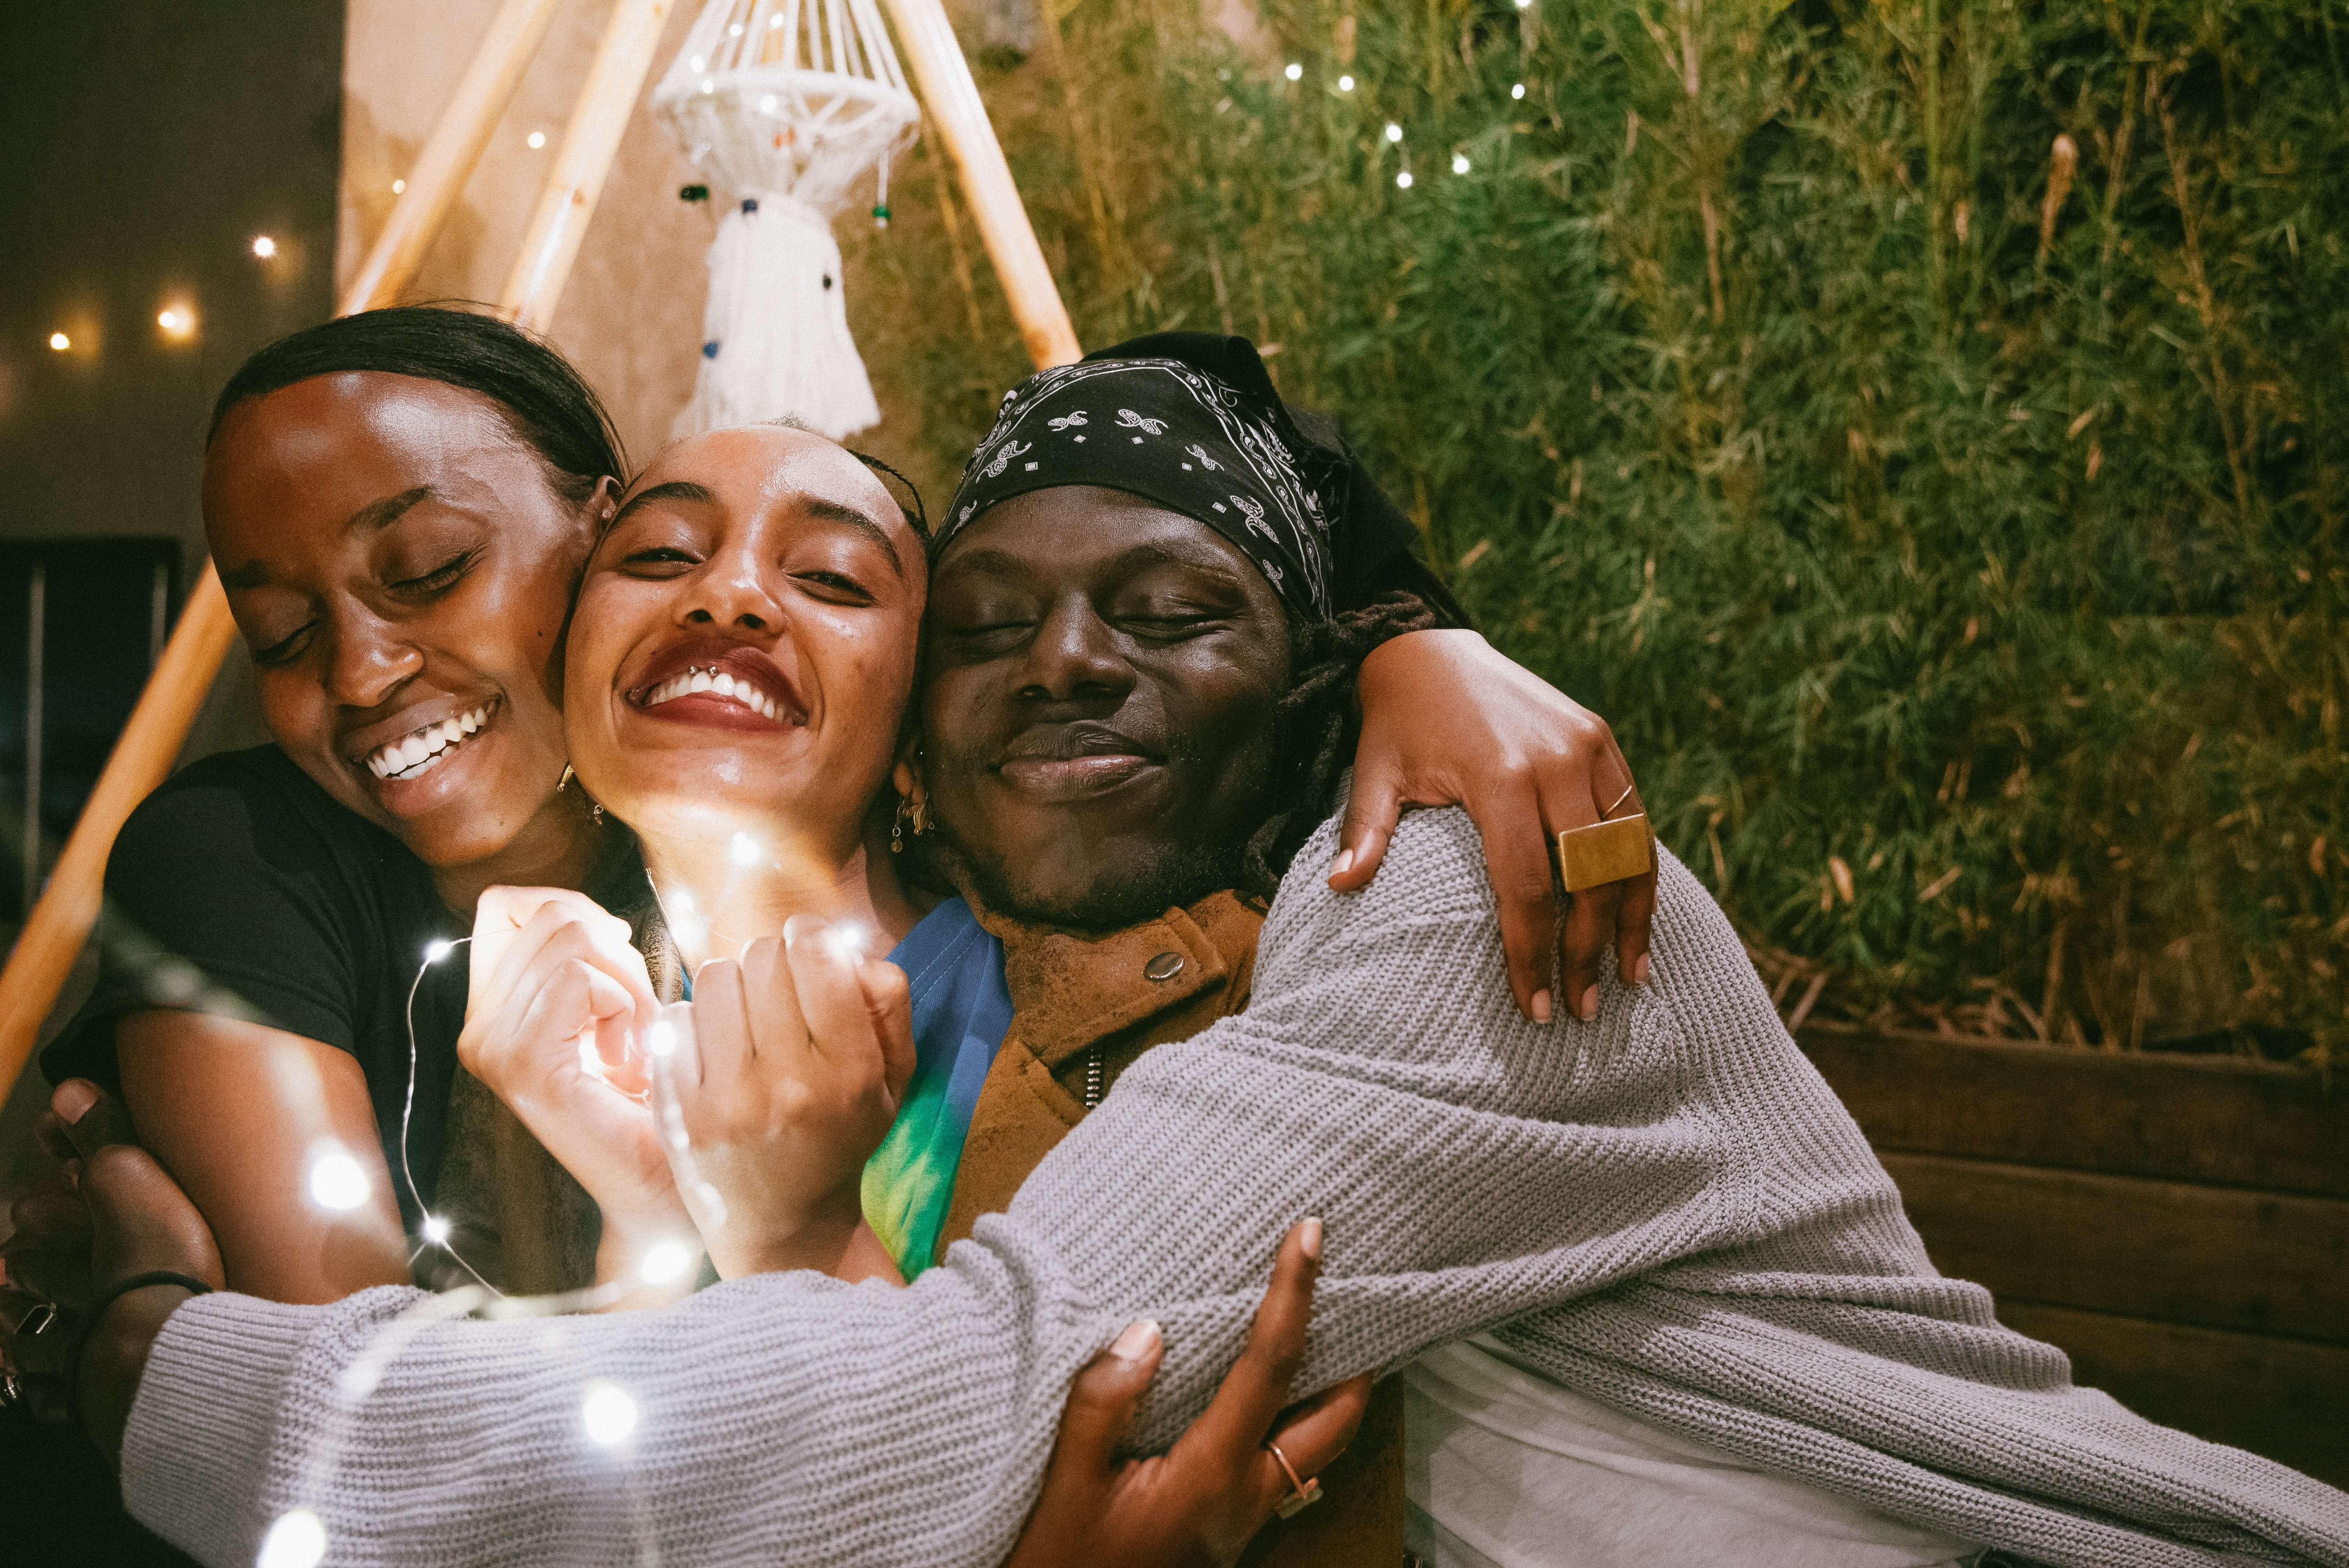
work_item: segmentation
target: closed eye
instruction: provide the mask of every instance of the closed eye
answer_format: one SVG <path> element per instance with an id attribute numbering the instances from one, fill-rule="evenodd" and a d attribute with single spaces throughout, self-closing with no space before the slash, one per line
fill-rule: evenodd
<path id="1" fill-rule="evenodd" d="M 803 585 L 818 590 L 816 596 L 832 602 L 856 604 L 868 604 L 874 602 L 871 593 L 854 579 L 833 571 L 818 569 L 793 573 L 793 580 Z"/>
<path id="2" fill-rule="evenodd" d="M 428 594 L 442 591 L 453 585 L 479 556 L 479 550 L 461 552 L 429 572 L 415 577 L 395 581 L 388 585 L 392 591 L 407 595 Z"/>
<path id="3" fill-rule="evenodd" d="M 1229 616 L 1207 612 L 1169 612 L 1154 614 L 1129 614 L 1117 617 L 1117 624 L 1141 636 L 1171 640 L 1195 635 L 1229 624 Z"/>
<path id="4" fill-rule="evenodd" d="M 694 557 L 687 551 L 672 546 L 654 546 L 628 553 L 619 562 L 623 568 L 651 575 L 674 575 L 672 569 L 688 568 L 697 563 Z"/>
<path id="5" fill-rule="evenodd" d="M 316 623 L 311 622 L 299 628 L 292 634 L 267 647 L 254 651 L 251 656 L 256 665 L 265 667 L 279 666 L 290 662 L 299 655 Z"/>

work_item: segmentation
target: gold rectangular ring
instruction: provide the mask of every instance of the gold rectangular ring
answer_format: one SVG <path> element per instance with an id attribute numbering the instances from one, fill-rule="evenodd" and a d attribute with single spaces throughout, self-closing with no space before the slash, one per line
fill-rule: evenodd
<path id="1" fill-rule="evenodd" d="M 1652 867 L 1650 824 L 1644 813 L 1558 832 L 1556 842 L 1561 880 L 1567 892 L 1578 892 L 1612 882 L 1645 875 Z"/>
<path id="2" fill-rule="evenodd" d="M 1278 1516 L 1284 1520 L 1289 1519 L 1321 1499 L 1323 1492 L 1318 1478 L 1307 1478 L 1299 1488 L 1286 1496 L 1277 1506 Z"/>

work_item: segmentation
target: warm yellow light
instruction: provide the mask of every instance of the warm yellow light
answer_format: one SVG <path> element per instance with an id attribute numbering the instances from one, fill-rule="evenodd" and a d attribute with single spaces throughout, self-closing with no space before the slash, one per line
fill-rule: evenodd
<path id="1" fill-rule="evenodd" d="M 48 346 L 53 350 L 62 352 L 71 348 L 71 341 L 67 335 L 62 332 L 53 332 L 48 338 Z"/>
<path id="2" fill-rule="evenodd" d="M 547 139 L 543 131 L 533 131 L 527 137 L 527 145 L 533 150 L 543 149 Z"/>
<path id="3" fill-rule="evenodd" d="M 159 326 L 170 336 L 183 338 L 191 335 L 195 326 L 195 319 L 191 310 L 184 306 L 174 305 L 167 307 L 160 312 L 156 319 Z"/>
<path id="4" fill-rule="evenodd" d="M 264 234 L 255 237 L 252 242 L 252 252 L 257 258 L 267 259 L 275 256 L 277 253 L 277 246 L 273 237 Z"/>
<path id="5" fill-rule="evenodd" d="M 395 195 L 403 194 L 406 189 L 406 183 L 404 179 L 396 179 L 392 181 L 391 190 Z"/>

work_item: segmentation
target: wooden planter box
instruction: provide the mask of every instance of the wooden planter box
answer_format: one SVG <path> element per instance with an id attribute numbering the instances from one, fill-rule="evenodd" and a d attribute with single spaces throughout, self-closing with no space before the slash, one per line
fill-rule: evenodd
<path id="1" fill-rule="evenodd" d="M 1854 1114 L 1902 1191 L 1911 1219 L 1941 1272 L 1983 1284 L 1996 1295 L 2002 1322 L 2070 1353 L 2076 1383 L 2104 1389 L 2149 1418 L 2267 1456 L 2337 1485 L 2349 1485 L 2349 1084 L 2302 1069 L 2226 1058 L 2092 1052 L 2028 1044 L 1858 1030 L 1823 1024 L 1805 1028 L 1799 1043 Z"/>

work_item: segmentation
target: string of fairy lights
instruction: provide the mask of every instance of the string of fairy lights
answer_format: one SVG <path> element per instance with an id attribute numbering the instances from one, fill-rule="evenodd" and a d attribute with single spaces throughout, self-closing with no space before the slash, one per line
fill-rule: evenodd
<path id="1" fill-rule="evenodd" d="M 558 1354 L 564 1341 L 557 1322 L 565 1314 L 610 1307 L 636 1285 L 674 1286 L 685 1282 L 703 1261 L 698 1237 L 670 1236 L 651 1241 L 636 1257 L 632 1277 L 558 1295 L 525 1297 L 503 1294 L 462 1256 L 451 1219 L 427 1204 L 408 1157 L 419 1053 L 415 1020 L 415 1001 L 427 975 L 474 939 L 436 939 L 425 947 L 406 1002 L 410 1070 L 402 1111 L 398 1173 L 420 1217 L 411 1264 L 431 1250 L 451 1258 L 475 1283 L 426 1296 L 375 1331 L 336 1379 L 343 1417 L 354 1422 L 394 1362 L 416 1336 L 434 1325 L 478 1314 L 493 1319 L 532 1316 L 550 1319 L 543 1347 Z M 692 1027 L 688 988 L 687 1002 L 667 1005 L 648 1026 L 641 1047 L 656 1087 L 649 1096 L 675 1178 L 697 1226 L 725 1223 L 725 1199 L 700 1175 L 672 1075 Z M 589 1377 L 578 1387 L 579 1432 L 591 1446 L 626 1460 L 643 1413 L 632 1391 L 605 1377 Z M 322 1516 L 311 1507 L 296 1506 L 279 1513 L 262 1540 L 256 1568 L 316 1568 L 326 1557 L 331 1537 Z M 333 1213 L 357 1211 L 375 1197 L 365 1169 L 347 1150 L 323 1142 L 311 1150 L 305 1182 L 310 1202 Z M 667 927 L 696 947 L 712 940 L 732 946 L 734 939 L 714 929 L 696 899 L 682 886 L 655 888 Z M 729 842 L 730 882 L 711 895 L 721 905 L 746 875 L 783 869 L 776 849 L 739 830 Z M 329 1491 L 341 1445 L 332 1429 L 303 1455 L 304 1492 L 323 1496 Z M 829 934 L 840 952 L 853 955 L 868 951 L 872 934 L 852 923 L 834 922 Z M 581 1069 L 592 1077 L 605 1076 L 592 1038 L 579 1042 Z M 657 1542 L 638 1541 L 644 1561 L 658 1561 Z M 622 1485 L 636 1484 L 624 1469 Z"/>
<path id="2" fill-rule="evenodd" d="M 194 298 L 185 290 L 171 290 L 158 301 L 153 322 L 159 336 L 169 346 L 192 345 L 201 335 L 202 316 Z M 92 325 L 59 322 L 46 335 L 47 349 L 61 356 L 94 353 L 99 335 Z M 247 247 L 255 262 L 266 267 L 280 268 L 293 264 L 293 257 L 275 236 L 264 232 L 253 235 Z M 521 139 L 533 152 L 546 149 L 549 138 L 543 129 L 531 129 Z M 408 186 L 404 177 L 391 180 L 389 190 L 395 197 L 404 194 Z"/>
<path id="3" fill-rule="evenodd" d="M 1464 176 L 1472 172 L 1475 163 L 1464 150 L 1455 150 L 1448 161 L 1452 173 L 1456 176 Z M 1405 131 L 1399 122 L 1390 120 L 1383 127 L 1383 139 L 1391 145 L 1401 148 L 1405 139 Z M 1306 66 L 1300 61 L 1290 61 L 1284 66 L 1281 75 L 1290 83 L 1301 83 L 1306 74 Z M 1414 174 L 1407 163 L 1395 173 L 1394 183 L 1399 190 L 1412 190 L 1416 182 Z M 1335 78 L 1335 86 L 1340 94 L 1352 94 L 1360 84 L 1350 72 L 1343 72 Z M 1527 94 L 1526 85 L 1521 81 L 1513 83 L 1509 95 L 1512 101 L 1523 101 Z M 1513 0 L 1515 8 L 1520 11 L 1531 10 L 1536 0 Z"/>

